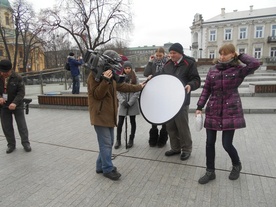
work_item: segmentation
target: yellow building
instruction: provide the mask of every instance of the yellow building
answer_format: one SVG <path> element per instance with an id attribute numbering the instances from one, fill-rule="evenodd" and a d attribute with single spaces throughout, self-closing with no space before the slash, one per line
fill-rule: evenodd
<path id="1" fill-rule="evenodd" d="M 13 62 L 15 53 L 15 27 L 13 19 L 13 11 L 8 0 L 0 0 L 0 25 L 2 29 L 5 33 L 4 37 L 7 43 L 8 50 L 10 54 L 11 58 L 12 63 Z M 45 67 L 44 54 L 43 49 L 41 44 L 37 44 L 34 50 L 31 51 L 29 55 L 28 63 L 25 69 L 23 66 L 23 49 L 22 38 L 21 41 L 19 36 L 18 45 L 16 72 L 22 72 L 39 71 L 44 69 Z M 4 40 L 2 36 L 0 36 L 0 59 L 8 59 L 8 53 L 7 55 L 6 49 L 4 45 Z"/>

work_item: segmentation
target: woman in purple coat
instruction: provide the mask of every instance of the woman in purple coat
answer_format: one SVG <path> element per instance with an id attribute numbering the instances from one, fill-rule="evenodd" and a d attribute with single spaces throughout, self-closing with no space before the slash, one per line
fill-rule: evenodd
<path id="1" fill-rule="evenodd" d="M 234 130 L 246 127 L 241 100 L 239 95 L 238 88 L 241 84 L 246 76 L 254 73 L 255 70 L 259 68 L 260 62 L 256 59 L 248 55 L 244 54 L 237 55 L 235 51 L 235 46 L 232 44 L 224 44 L 219 50 L 219 59 L 215 61 L 215 65 L 211 67 L 207 75 L 206 80 L 201 95 L 198 100 L 196 114 L 202 114 L 202 110 L 208 100 L 205 111 L 206 115 L 204 125 L 207 137 L 206 144 L 206 172 L 204 176 L 200 178 L 198 182 L 201 184 L 205 184 L 216 178 L 215 171 L 215 146 L 217 131 L 222 131 L 222 143 L 223 147 L 230 157 L 233 165 L 232 170 L 229 176 L 229 180 L 235 180 L 239 178 L 242 167 L 238 153 L 233 144 Z"/>

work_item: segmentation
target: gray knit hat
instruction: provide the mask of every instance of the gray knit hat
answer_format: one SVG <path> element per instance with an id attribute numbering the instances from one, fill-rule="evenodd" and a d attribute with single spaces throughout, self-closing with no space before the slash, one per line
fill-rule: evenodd
<path id="1" fill-rule="evenodd" d="M 123 65 L 123 68 L 130 67 L 132 70 L 132 65 L 130 61 L 125 61 Z"/>

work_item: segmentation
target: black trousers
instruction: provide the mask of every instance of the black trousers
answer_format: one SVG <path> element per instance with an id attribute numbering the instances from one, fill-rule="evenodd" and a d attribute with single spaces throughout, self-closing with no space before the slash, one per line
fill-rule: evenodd
<path id="1" fill-rule="evenodd" d="M 211 171 L 215 170 L 215 145 L 217 133 L 217 131 L 215 130 L 206 129 L 207 138 L 206 143 L 206 160 L 207 170 Z M 240 161 L 237 151 L 233 145 L 233 139 L 235 130 L 229 130 L 227 131 L 222 131 L 222 143 L 223 147 L 230 157 L 233 165 L 237 165 L 241 162 Z"/>
<path id="2" fill-rule="evenodd" d="M 119 116 L 118 124 L 117 129 L 117 139 L 120 139 L 121 138 L 122 128 L 122 127 L 124 123 L 125 116 Z M 134 137 L 136 130 L 136 116 L 130 116 L 131 130 L 131 136 Z"/>
<path id="3" fill-rule="evenodd" d="M 24 109 L 9 110 L 8 108 L 2 108 L 1 111 L 1 121 L 2 129 L 6 138 L 8 144 L 6 145 L 9 147 L 16 147 L 16 141 L 14 132 L 13 121 L 13 115 L 14 115 L 17 126 L 21 139 L 21 144 L 24 146 L 29 145 L 28 132 L 28 130 L 25 118 Z"/>

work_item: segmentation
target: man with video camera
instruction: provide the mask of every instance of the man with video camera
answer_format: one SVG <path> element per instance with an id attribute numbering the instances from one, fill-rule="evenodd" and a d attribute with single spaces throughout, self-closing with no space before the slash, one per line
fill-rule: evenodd
<path id="1" fill-rule="evenodd" d="M 96 163 L 96 173 L 103 173 L 104 176 L 112 180 L 118 180 L 121 175 L 113 164 L 111 159 L 112 155 L 112 148 L 114 141 L 114 127 L 117 126 L 117 116 L 118 108 L 117 91 L 126 92 L 134 92 L 141 91 L 145 84 L 144 82 L 138 85 L 132 85 L 120 80 L 119 76 L 116 73 L 116 68 L 121 68 L 121 59 L 118 53 L 112 50 L 107 50 L 100 56 L 101 60 L 97 61 L 97 65 L 92 63 L 91 71 L 88 77 L 88 102 L 91 125 L 93 125 L 96 132 L 99 146 L 99 154 Z M 90 57 L 88 64 L 86 57 L 84 61 L 86 66 L 93 62 L 94 62 L 98 55 L 95 56 L 92 61 Z"/>

